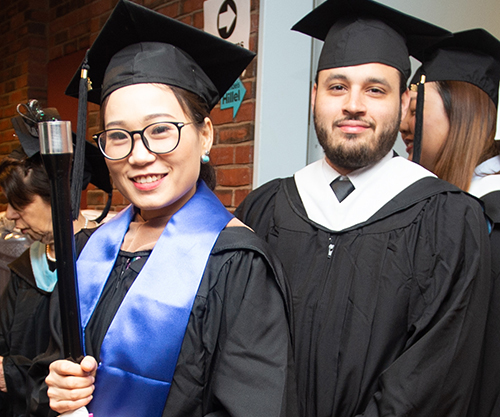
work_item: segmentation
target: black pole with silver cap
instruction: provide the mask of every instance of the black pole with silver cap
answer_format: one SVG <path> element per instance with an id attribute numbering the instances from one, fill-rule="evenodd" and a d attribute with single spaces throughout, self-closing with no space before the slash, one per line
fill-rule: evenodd
<path id="1" fill-rule="evenodd" d="M 47 121 L 38 123 L 41 156 L 51 184 L 51 196 L 52 216 L 58 283 L 58 287 L 65 358 L 70 358 L 78 362 L 83 358 L 82 335 L 80 320 L 76 271 L 76 262 L 72 212 L 71 205 L 70 179 L 73 155 L 73 149 L 71 125 L 70 121 Z"/>

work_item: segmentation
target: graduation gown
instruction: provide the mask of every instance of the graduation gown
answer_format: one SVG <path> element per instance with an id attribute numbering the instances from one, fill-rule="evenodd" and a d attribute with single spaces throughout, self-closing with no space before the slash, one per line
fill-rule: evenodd
<path id="1" fill-rule="evenodd" d="M 436 178 L 422 178 L 396 195 L 366 221 L 336 232 L 319 225 L 308 218 L 293 178 L 274 180 L 251 192 L 234 214 L 268 241 L 283 263 L 292 294 L 294 321 L 293 331 L 300 414 L 305 417 L 402 416 L 463 416 L 467 410 L 479 360 L 490 287 L 488 236 L 482 209 L 478 203 L 455 187 Z"/>
<path id="2" fill-rule="evenodd" d="M 0 356 L 4 356 L 3 365 L 5 378 L 8 392 L 0 394 L 0 415 L 6 417 L 24 415 L 26 407 L 26 397 L 25 388 L 27 373 L 33 358 L 47 349 L 49 338 L 48 318 L 50 293 L 38 288 L 34 277 L 30 259 L 29 248 L 17 259 L 10 264 L 11 278 L 0 300 Z"/>
<path id="3" fill-rule="evenodd" d="M 270 254 L 265 243 L 249 230 L 241 227 L 229 227 L 222 231 L 212 251 L 193 305 L 170 391 L 163 415 L 171 417 L 184 416 L 208 416 L 212 417 L 233 416 L 296 416 L 295 387 L 293 383 L 293 373 L 288 370 L 292 363 L 291 355 L 290 334 L 286 311 L 286 290 L 280 266 Z M 105 304 L 110 308 L 106 314 L 98 313 L 99 319 L 92 319 L 87 328 L 89 353 L 99 355 L 99 346 L 115 309 L 139 272 L 148 254 L 143 252 L 133 254 L 121 252 L 104 290 L 98 310 Z M 47 354 L 37 360 L 31 370 L 31 382 L 30 415 L 47 416 L 56 414 L 49 411 L 44 381 L 49 363 L 61 356 L 62 349 L 60 331 L 56 331 Z M 79 252 L 91 233 L 84 231 L 77 235 L 76 245 Z M 56 329 L 60 328 L 57 305 L 52 305 L 52 311 Z M 132 262 L 138 256 L 143 256 L 138 261 Z"/>
<path id="4" fill-rule="evenodd" d="M 494 175 L 500 168 L 500 158 L 498 156 L 482 163 L 478 169 L 486 171 L 483 175 L 474 176 L 470 192 L 480 198 L 484 205 L 485 211 L 491 222 L 491 231 L 490 235 L 491 251 L 492 288 L 483 348 L 483 354 L 468 415 L 470 417 L 481 417 L 500 416 L 500 359 L 498 352 L 500 345 L 500 223 L 500 175 Z"/>

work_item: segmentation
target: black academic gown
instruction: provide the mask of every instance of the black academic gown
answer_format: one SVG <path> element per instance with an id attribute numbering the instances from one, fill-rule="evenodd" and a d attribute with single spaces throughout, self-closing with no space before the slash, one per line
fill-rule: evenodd
<path id="1" fill-rule="evenodd" d="M 484 341 L 483 353 L 473 397 L 468 416 L 471 417 L 496 417 L 500 416 L 500 357 L 499 353 L 500 347 L 500 191 L 495 191 L 484 195 L 481 199 L 484 205 L 486 213 L 491 221 L 492 227 L 490 236 L 491 246 L 492 288 Z"/>
<path id="2" fill-rule="evenodd" d="M 3 365 L 5 378 L 8 392 L 0 395 L 0 416 L 7 417 L 24 415 L 26 407 L 26 399 L 25 388 L 27 373 L 33 358 L 47 349 L 49 338 L 49 331 L 48 322 L 50 293 L 43 291 L 37 287 L 31 266 L 29 248 L 17 259 L 10 264 L 11 277 L 7 287 L 0 300 L 0 356 L 4 356 Z"/>
<path id="3" fill-rule="evenodd" d="M 365 222 L 339 232 L 333 232 L 310 221 L 307 216 L 293 178 L 271 182 L 252 192 L 237 210 L 236 215 L 268 241 L 284 265 L 293 299 L 295 359 L 301 417 L 406 416 L 458 417 L 466 414 L 478 365 L 490 290 L 489 253 L 486 224 L 480 205 L 455 187 L 435 178 L 421 179 L 396 196 Z"/>
<path id="4" fill-rule="evenodd" d="M 289 325 L 285 305 L 287 293 L 280 266 L 270 254 L 265 243 L 249 230 L 241 227 L 230 227 L 222 231 L 212 251 L 192 309 L 167 402 L 163 413 L 165 417 L 239 416 L 243 417 L 296 416 L 296 392 L 292 372 L 288 372 L 292 359 Z M 88 335 L 87 349 L 98 357 L 101 342 L 113 313 L 105 312 L 103 306 L 108 306 L 110 312 L 116 308 L 143 265 L 143 261 L 129 262 L 132 254 L 121 252 L 102 295 L 107 299 L 97 305 L 102 320 L 91 319 L 86 331 Z M 46 416 L 56 415 L 48 411 L 46 389 L 43 380 L 47 373 L 48 364 L 61 355 L 61 342 L 58 331 L 45 357 L 38 359 L 31 371 L 32 394 L 30 399 L 31 415 Z M 77 235 L 77 251 L 81 250 L 82 244 L 88 239 L 89 231 Z M 54 317 L 57 330 L 60 326 L 58 318 Z M 147 253 L 142 252 L 138 254 L 147 257 Z"/>

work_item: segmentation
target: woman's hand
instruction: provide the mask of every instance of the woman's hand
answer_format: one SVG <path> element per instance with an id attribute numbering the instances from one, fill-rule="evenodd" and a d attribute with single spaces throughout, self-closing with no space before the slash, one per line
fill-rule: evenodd
<path id="1" fill-rule="evenodd" d="M 94 383 L 97 366 L 96 360 L 90 356 L 86 356 L 80 364 L 65 360 L 54 361 L 50 366 L 50 372 L 46 379 L 48 387 L 47 393 L 50 401 L 50 406 L 55 412 L 62 413 L 77 409 L 86 405 L 92 400 L 92 394 L 94 390 Z"/>

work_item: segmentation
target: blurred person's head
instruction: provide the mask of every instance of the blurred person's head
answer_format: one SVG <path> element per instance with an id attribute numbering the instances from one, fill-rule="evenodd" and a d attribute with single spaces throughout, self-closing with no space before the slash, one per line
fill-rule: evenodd
<path id="1" fill-rule="evenodd" d="M 20 143 L 19 147 L 12 152 L 0 162 L 0 185 L 7 200 L 6 218 L 15 222 L 15 227 L 32 238 L 46 244 L 53 244 L 51 197 L 51 185 L 41 157 L 38 124 L 41 121 L 61 120 L 56 108 L 41 108 L 36 100 L 28 100 L 28 103 L 22 103 L 17 106 L 18 116 L 11 119 L 15 134 Z M 83 175 L 81 183 L 82 190 L 86 188 L 89 182 L 110 194 L 112 189 L 104 159 L 98 149 L 89 142 L 86 142 L 83 156 L 84 160 Z M 73 224 L 75 233 L 89 223 L 79 211 Z M 109 207 L 109 202 L 100 218 L 104 217 Z"/>
<path id="2" fill-rule="evenodd" d="M 39 240 L 47 245 L 53 242 L 52 219 L 50 200 L 50 182 L 39 154 L 30 158 L 26 157 L 19 159 L 9 156 L 0 162 L 0 183 L 8 203 L 6 213 L 7 218 L 14 221 L 17 228 L 23 233 L 28 234 L 33 240 Z M 19 155 L 23 152 L 18 150 Z"/>
<path id="3" fill-rule="evenodd" d="M 421 48 L 418 44 L 409 52 L 422 63 L 411 81 L 411 106 L 409 115 L 401 122 L 401 132 L 409 153 L 409 158 L 433 172 L 439 177 L 468 191 L 475 168 L 483 162 L 497 155 L 498 151 L 495 136 L 500 76 L 500 41 L 483 29 L 473 29 L 456 33 L 427 48 Z"/>
<path id="4" fill-rule="evenodd" d="M 498 146 L 495 141 L 496 121 L 497 110 L 493 102 L 486 93 L 474 85 L 461 81 L 438 81 L 426 83 L 423 116 L 422 138 L 420 164 L 434 173 L 439 177 L 465 190 L 469 188 L 470 183 L 475 167 L 486 160 L 498 154 Z M 415 131 L 416 105 L 417 92 L 411 92 L 410 110 L 401 124 L 401 133 L 409 154 L 409 160 L 413 155 L 413 143 Z"/>

